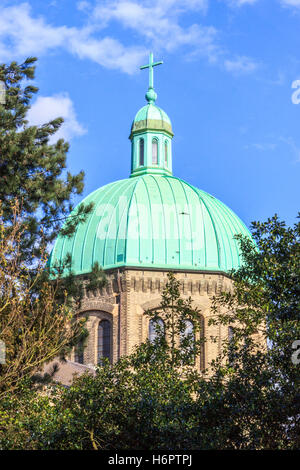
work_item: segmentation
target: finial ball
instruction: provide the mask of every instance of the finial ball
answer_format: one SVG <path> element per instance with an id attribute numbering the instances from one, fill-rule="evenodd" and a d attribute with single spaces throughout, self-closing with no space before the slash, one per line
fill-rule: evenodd
<path id="1" fill-rule="evenodd" d="M 153 88 L 149 88 L 145 96 L 147 101 L 149 102 L 147 103 L 155 103 L 156 99 L 157 99 L 157 95 Z"/>

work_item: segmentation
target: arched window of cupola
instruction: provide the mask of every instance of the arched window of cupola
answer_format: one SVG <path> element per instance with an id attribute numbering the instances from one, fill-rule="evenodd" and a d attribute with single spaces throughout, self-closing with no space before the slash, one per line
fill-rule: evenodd
<path id="1" fill-rule="evenodd" d="M 164 154 L 165 162 L 165 166 L 168 166 L 168 144 L 167 139 L 164 143 Z"/>
<path id="2" fill-rule="evenodd" d="M 139 164 L 140 166 L 144 166 L 144 139 L 142 138 L 140 139 L 139 140 Z"/>
<path id="3" fill-rule="evenodd" d="M 158 163 L 158 140 L 155 138 L 153 138 L 152 141 L 152 163 L 153 165 L 157 165 Z"/>
<path id="4" fill-rule="evenodd" d="M 164 323 L 162 319 L 161 318 L 157 318 L 155 319 L 150 319 L 149 324 L 149 339 L 151 343 L 155 343 L 154 342 L 158 337 L 160 335 L 164 335 Z"/>
<path id="5" fill-rule="evenodd" d="M 98 326 L 98 344 L 97 359 L 97 363 L 100 364 L 102 363 L 102 359 L 105 358 L 109 359 L 111 362 L 111 324 L 109 320 L 103 319 L 105 320 L 101 320 Z"/>

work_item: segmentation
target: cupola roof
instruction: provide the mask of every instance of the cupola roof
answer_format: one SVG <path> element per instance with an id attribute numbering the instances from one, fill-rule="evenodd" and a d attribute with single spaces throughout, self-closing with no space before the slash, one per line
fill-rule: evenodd
<path id="1" fill-rule="evenodd" d="M 138 132 L 142 132 L 148 129 L 156 131 L 164 131 L 173 137 L 172 125 L 169 116 L 161 108 L 154 104 L 150 103 L 142 107 L 137 113 L 132 124 L 130 137 Z"/>

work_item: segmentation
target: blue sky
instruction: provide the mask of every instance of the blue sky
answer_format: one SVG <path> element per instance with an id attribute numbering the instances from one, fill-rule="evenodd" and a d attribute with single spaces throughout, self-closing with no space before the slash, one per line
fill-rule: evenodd
<path id="1" fill-rule="evenodd" d="M 138 69 L 147 62 L 149 50 L 153 51 L 155 60 L 164 60 L 164 65 L 155 68 L 154 84 L 158 97 L 157 104 L 170 115 L 175 135 L 173 141 L 173 166 L 174 174 L 219 198 L 236 212 L 248 226 L 252 220 L 264 220 L 276 212 L 290 224 L 294 223 L 299 207 L 300 125 L 300 0 L 159 0 L 74 1 L 68 0 L 46 1 L 34 0 L 25 2 L 0 0 L 0 62 L 21 61 L 33 55 L 39 58 L 35 82 L 40 89 L 29 116 L 31 123 L 42 123 L 59 115 L 66 119 L 60 134 L 72 143 L 68 156 L 68 169 L 75 173 L 83 169 L 86 173 L 84 196 L 106 183 L 128 177 L 130 169 L 130 142 L 128 138 L 131 123 L 138 109 L 144 105 L 149 73 Z"/>

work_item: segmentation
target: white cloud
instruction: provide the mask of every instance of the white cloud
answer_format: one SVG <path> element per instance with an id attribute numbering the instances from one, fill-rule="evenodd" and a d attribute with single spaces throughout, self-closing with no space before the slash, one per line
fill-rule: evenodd
<path id="1" fill-rule="evenodd" d="M 259 2 L 259 0 L 224 0 L 229 6 L 234 7 L 240 7 L 246 5 L 253 5 Z M 300 0 L 278 0 L 280 4 L 284 7 L 294 7 L 298 9 L 299 8 L 300 10 Z"/>
<path id="2" fill-rule="evenodd" d="M 186 51 L 185 57 L 189 58 L 197 56 L 205 56 L 211 63 L 224 64 L 227 71 L 235 73 L 251 73 L 258 67 L 253 59 L 243 56 L 236 59 L 224 59 L 225 55 L 230 56 L 219 43 L 220 32 L 213 26 L 206 26 L 196 23 L 182 27 L 179 21 L 184 12 L 199 10 L 204 14 L 208 7 L 208 1 L 200 0 L 158 0 L 145 0 L 141 1 L 131 0 L 113 0 L 115 1 L 98 2 L 95 7 L 90 13 L 90 20 L 95 22 L 103 28 L 107 26 L 112 22 L 117 22 L 125 28 L 130 29 L 140 36 L 157 51 L 164 51 L 173 52 L 184 46 Z M 257 0 L 239 0 L 239 3 L 253 2 Z"/>
<path id="3" fill-rule="evenodd" d="M 54 26 L 47 24 L 42 17 L 32 17 L 30 7 L 26 2 L 19 5 L 11 7 L 0 7 L 0 62 L 19 57 L 23 58 L 29 55 L 40 55 L 52 49 L 64 49 L 78 56 L 83 59 L 90 59 L 105 67 L 112 69 L 120 69 L 127 73 L 133 73 L 145 56 L 146 52 L 144 48 L 139 46 L 125 47 L 118 40 L 108 37 L 103 37 L 99 39 L 92 36 L 93 29 L 89 27 L 78 28 L 63 26 Z"/>
<path id="4" fill-rule="evenodd" d="M 91 4 L 87 1 L 83 0 L 78 2 L 77 3 L 77 9 L 80 11 L 86 11 L 90 9 L 91 8 Z"/>
<path id="5" fill-rule="evenodd" d="M 117 69 L 129 74 L 135 73 L 146 58 L 149 49 L 155 50 L 156 54 L 164 51 L 173 52 L 183 49 L 186 58 L 200 56 L 206 57 L 209 62 L 221 65 L 225 60 L 225 67 L 229 72 L 238 73 L 251 73 L 257 67 L 252 59 L 245 57 L 232 59 L 229 54 L 219 43 L 220 32 L 214 27 L 194 22 L 183 26 L 180 20 L 185 13 L 198 12 L 205 14 L 209 4 L 208 0 L 114 0 L 95 2 L 82 0 L 77 3 L 77 8 L 83 12 L 83 27 L 75 27 L 63 25 L 58 26 L 48 23 L 44 17 L 33 15 L 29 3 L 21 3 L 17 6 L 0 6 L 0 62 L 35 55 L 40 56 L 51 51 L 66 51 L 82 59 L 89 59 L 106 68 Z M 105 28 L 116 22 L 123 27 L 132 31 L 133 44 L 125 45 L 114 37 L 106 33 Z M 249 2 L 252 0 L 239 0 L 239 2 Z"/>
<path id="6" fill-rule="evenodd" d="M 252 59 L 248 57 L 242 56 L 243 57 L 238 57 L 234 59 L 228 59 L 224 61 L 224 65 L 226 70 L 235 74 L 241 74 L 254 72 L 258 67 L 258 63 L 257 63 Z"/>
<path id="7" fill-rule="evenodd" d="M 135 73 L 147 53 L 147 49 L 139 46 L 132 46 L 126 47 L 117 40 L 108 36 L 101 39 L 101 40 L 90 37 L 83 32 L 83 33 L 73 38 L 68 49 L 80 58 L 83 59 L 87 58 L 109 69 L 118 69 L 129 74 Z"/>
<path id="8" fill-rule="evenodd" d="M 256 3 L 257 3 L 258 0 L 224 0 L 231 6 L 236 7 L 240 7 L 246 5 L 252 5 Z"/>
<path id="9" fill-rule="evenodd" d="M 131 29 L 143 37 L 157 50 L 163 50 L 172 51 L 181 46 L 191 46 L 196 49 L 202 54 L 213 60 L 219 49 L 216 43 L 217 30 L 213 27 L 193 24 L 184 28 L 179 24 L 179 17 L 185 10 L 200 10 L 205 11 L 207 6 L 207 2 L 202 0 L 181 0 L 147 1 L 139 2 L 132 0 L 114 0 L 116 1 L 102 2 L 97 4 L 91 15 L 91 19 L 99 23 L 104 26 L 113 21 L 121 23 L 123 27 Z"/>
<path id="10" fill-rule="evenodd" d="M 281 0 L 281 4 L 284 6 L 289 6 L 293 7 L 300 8 L 300 0 Z"/>
<path id="11" fill-rule="evenodd" d="M 277 148 L 277 144 L 275 143 L 253 143 L 245 146 L 246 149 L 253 148 L 254 148 L 261 151 L 272 151 L 276 149 Z"/>
<path id="12" fill-rule="evenodd" d="M 278 139 L 288 145 L 295 159 L 294 162 L 300 162 L 300 147 L 297 145 L 292 137 L 284 137 L 282 136 Z"/>
<path id="13" fill-rule="evenodd" d="M 251 143 L 244 146 L 245 149 L 249 150 L 254 149 L 263 152 L 270 152 L 274 151 L 278 149 L 281 143 L 285 144 L 289 150 L 290 153 L 293 157 L 293 163 L 300 163 L 300 148 L 299 146 L 292 137 L 278 136 L 275 142 L 267 142 Z"/>
<path id="14" fill-rule="evenodd" d="M 30 18 L 30 8 L 28 4 L 24 3 L 18 6 L 8 7 L 2 7 L 0 10 L 0 39 L 3 45 L 1 52 L 1 60 L 4 60 L 13 54 L 17 56 L 25 55 L 29 52 L 37 54 L 51 48 L 59 46 L 66 40 L 69 33 L 67 27 L 61 27 L 55 28 L 46 24 L 42 18 Z"/>
<path id="15" fill-rule="evenodd" d="M 278 70 L 277 75 L 274 79 L 263 79 L 264 82 L 271 85 L 280 86 L 284 85 L 286 81 L 286 76 L 284 72 Z M 262 80 L 261 78 L 260 80 Z"/>
<path id="16" fill-rule="evenodd" d="M 31 107 L 27 115 L 29 125 L 42 125 L 58 117 L 64 117 L 64 122 L 59 130 L 50 139 L 51 144 L 61 138 L 68 140 L 72 139 L 73 137 L 80 136 L 86 133 L 86 129 L 77 121 L 77 119 L 73 103 L 67 93 L 62 93 L 46 97 L 40 96 Z"/>

